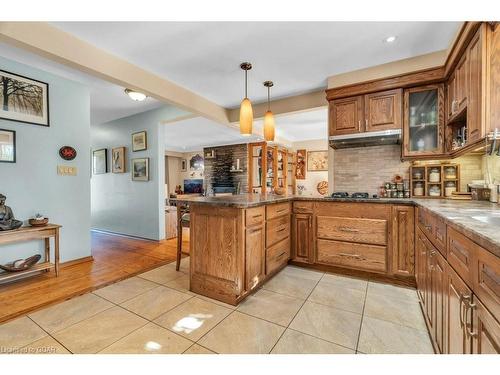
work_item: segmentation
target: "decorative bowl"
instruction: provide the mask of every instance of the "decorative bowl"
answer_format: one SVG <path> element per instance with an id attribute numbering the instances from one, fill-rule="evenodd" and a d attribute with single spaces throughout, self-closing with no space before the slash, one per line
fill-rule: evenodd
<path id="1" fill-rule="evenodd" d="M 38 227 L 45 226 L 48 224 L 49 220 L 48 218 L 40 219 L 42 220 L 31 218 L 33 219 L 29 219 L 29 224 L 34 227 Z"/>

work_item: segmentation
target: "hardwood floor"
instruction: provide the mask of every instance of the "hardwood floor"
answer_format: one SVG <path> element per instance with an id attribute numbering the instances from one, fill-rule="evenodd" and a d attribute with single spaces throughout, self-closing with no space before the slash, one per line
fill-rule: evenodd
<path id="1" fill-rule="evenodd" d="M 0 323 L 40 308 L 96 289 L 167 263 L 174 261 L 176 256 L 176 238 L 157 242 L 112 235 L 98 232 L 91 232 L 93 261 L 75 264 L 62 265 L 59 277 L 56 278 L 53 271 L 12 283 L 0 285 Z M 189 249 L 189 235 L 184 234 L 183 250 Z"/>

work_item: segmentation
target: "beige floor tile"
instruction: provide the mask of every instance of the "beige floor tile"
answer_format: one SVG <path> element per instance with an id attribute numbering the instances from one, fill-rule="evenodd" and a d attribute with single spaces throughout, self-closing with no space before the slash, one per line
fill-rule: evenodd
<path id="1" fill-rule="evenodd" d="M 128 311 L 116 306 L 58 332 L 52 335 L 73 353 L 96 353 L 135 330 L 148 323 L 147 321 Z"/>
<path id="2" fill-rule="evenodd" d="M 381 283 L 369 282 L 368 285 L 368 295 L 380 295 L 393 297 L 408 301 L 409 300 L 418 301 L 418 297 L 415 289 L 411 288 L 404 287 Z"/>
<path id="3" fill-rule="evenodd" d="M 364 315 L 370 317 L 388 321 L 394 323 L 426 331 L 426 325 L 418 302 L 407 298 L 407 299 L 396 298 L 391 295 L 375 294 L 368 293 L 365 304 Z"/>
<path id="4" fill-rule="evenodd" d="M 108 286 L 97 290 L 93 293 L 112 302 L 118 304 L 137 296 L 158 286 L 158 284 L 142 278 L 138 277 L 132 277 Z"/>
<path id="5" fill-rule="evenodd" d="M 162 314 L 170 310 L 188 299 L 193 297 L 192 296 L 163 286 L 158 286 L 158 287 L 136 297 L 121 304 L 125 308 L 149 320 L 153 320 Z"/>
<path id="6" fill-rule="evenodd" d="M 190 270 L 190 257 L 186 257 L 181 259 L 180 270 L 182 272 L 189 274 Z M 176 265 L 176 261 L 169 263 L 167 266 L 171 268 L 175 269 Z"/>
<path id="7" fill-rule="evenodd" d="M 304 302 L 303 300 L 262 289 L 250 296 L 243 302 L 239 305 L 238 310 L 247 314 L 275 323 L 284 326 L 288 326 Z"/>
<path id="8" fill-rule="evenodd" d="M 307 300 L 314 302 L 345 310 L 357 313 L 362 315 L 366 292 L 362 289 L 353 289 L 340 286 L 334 283 L 326 282 L 322 279 L 315 288 Z"/>
<path id="9" fill-rule="evenodd" d="M 109 346 L 100 352 L 104 354 L 181 354 L 194 343 L 153 323 L 150 323 L 142 327 Z"/>
<path id="10" fill-rule="evenodd" d="M 149 271 L 138 275 L 138 277 L 152 281 L 161 284 L 165 284 L 175 279 L 185 275 L 185 273 L 181 271 L 176 271 L 174 267 L 170 264 L 165 265 Z"/>
<path id="11" fill-rule="evenodd" d="M 17 350 L 46 336 L 47 336 L 47 333 L 31 320 L 27 317 L 22 317 L 0 325 L 0 353 L 9 353 Z"/>
<path id="12" fill-rule="evenodd" d="M 231 305 L 214 299 L 202 295 L 196 294 L 194 294 L 196 297 L 212 303 L 214 303 L 220 306 L 225 307 L 232 310 L 236 310 L 238 306 Z"/>
<path id="13" fill-rule="evenodd" d="M 186 351 L 182 354 L 217 354 L 212 351 L 205 348 L 197 344 L 195 344 L 192 346 Z"/>
<path id="14" fill-rule="evenodd" d="M 392 353 L 419 354 L 430 354 L 434 353 L 429 337 L 427 332 L 372 318 L 365 316 L 363 320 L 359 342 L 358 349 L 361 353 L 378 354 Z"/>
<path id="15" fill-rule="evenodd" d="M 218 353 L 237 354 L 235 353 L 246 354 L 260 354 L 269 353 L 283 332 L 284 328 L 272 323 L 240 313 L 235 311 L 201 339 L 199 344 Z"/>
<path id="16" fill-rule="evenodd" d="M 113 304 L 94 294 L 89 293 L 52 306 L 33 313 L 28 316 L 49 333 L 53 333 L 61 330 L 81 321 L 86 319 L 114 306 Z"/>
<path id="17" fill-rule="evenodd" d="M 195 297 L 191 299 L 162 315 L 155 320 L 156 323 L 193 341 L 197 341 L 206 333 L 233 311 L 216 304 Z"/>
<path id="18" fill-rule="evenodd" d="M 189 290 L 190 280 L 189 275 L 184 275 L 171 281 L 164 285 L 168 287 L 191 295 L 195 295 L 195 293 L 194 293 Z"/>
<path id="19" fill-rule="evenodd" d="M 350 348 L 355 349 L 358 337 L 359 330 L 361 322 L 361 315 L 319 304 L 307 301 L 292 322 L 290 328 Z"/>
<path id="20" fill-rule="evenodd" d="M 311 280 L 318 281 L 321 279 L 324 274 L 324 272 L 293 266 L 287 266 L 279 273 L 283 273 L 291 276 L 295 276 L 299 277 L 303 279 L 307 279 Z"/>
<path id="21" fill-rule="evenodd" d="M 345 288 L 358 290 L 366 292 L 368 281 L 365 279 L 351 277 L 333 274 L 326 273 L 321 280 L 322 283 L 328 283 L 337 286 L 341 288 Z"/>
<path id="22" fill-rule="evenodd" d="M 278 293 L 302 299 L 306 299 L 314 288 L 321 277 L 317 278 L 317 275 L 312 274 L 312 271 L 307 271 L 310 273 L 304 273 L 296 270 L 295 268 L 287 267 L 282 271 L 264 284 L 263 289 L 269 290 Z"/>
<path id="23" fill-rule="evenodd" d="M 273 354 L 354 354 L 356 351 L 308 335 L 293 330 L 287 329 L 271 352 Z"/>
<path id="24" fill-rule="evenodd" d="M 47 336 L 30 344 L 22 348 L 19 352 L 19 354 L 71 354 L 66 348 L 50 336 Z"/>

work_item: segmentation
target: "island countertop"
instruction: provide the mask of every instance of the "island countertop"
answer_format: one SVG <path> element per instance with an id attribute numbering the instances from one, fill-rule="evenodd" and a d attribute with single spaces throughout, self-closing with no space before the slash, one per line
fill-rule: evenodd
<path id="1" fill-rule="evenodd" d="M 422 207 L 443 218 L 446 222 L 470 237 L 496 255 L 500 257 L 500 205 L 484 201 L 460 201 L 441 199 L 411 198 L 407 199 L 397 198 L 362 199 L 321 197 L 311 197 L 296 195 L 281 196 L 270 194 L 263 195 L 257 194 L 240 194 L 242 195 L 178 198 L 177 201 L 192 204 L 208 205 L 239 208 L 248 208 L 263 205 L 293 201 L 340 202 L 348 202 L 409 205 Z"/>

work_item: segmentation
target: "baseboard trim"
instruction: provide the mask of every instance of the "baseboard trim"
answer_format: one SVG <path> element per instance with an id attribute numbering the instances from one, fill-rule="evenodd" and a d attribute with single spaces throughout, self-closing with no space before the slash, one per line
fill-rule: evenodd
<path id="1" fill-rule="evenodd" d="M 61 263 L 61 267 L 64 268 L 72 266 L 83 263 L 90 262 L 94 261 L 94 260 L 93 256 L 89 256 L 81 258 L 80 258 L 65 262 Z"/>
<path id="2" fill-rule="evenodd" d="M 108 230 L 96 229 L 91 229 L 91 232 L 95 232 L 100 233 L 117 236 L 135 239 L 137 239 L 154 242 L 160 242 L 160 240 L 151 239 L 138 236 L 129 235 L 121 233 L 109 231 Z"/>

